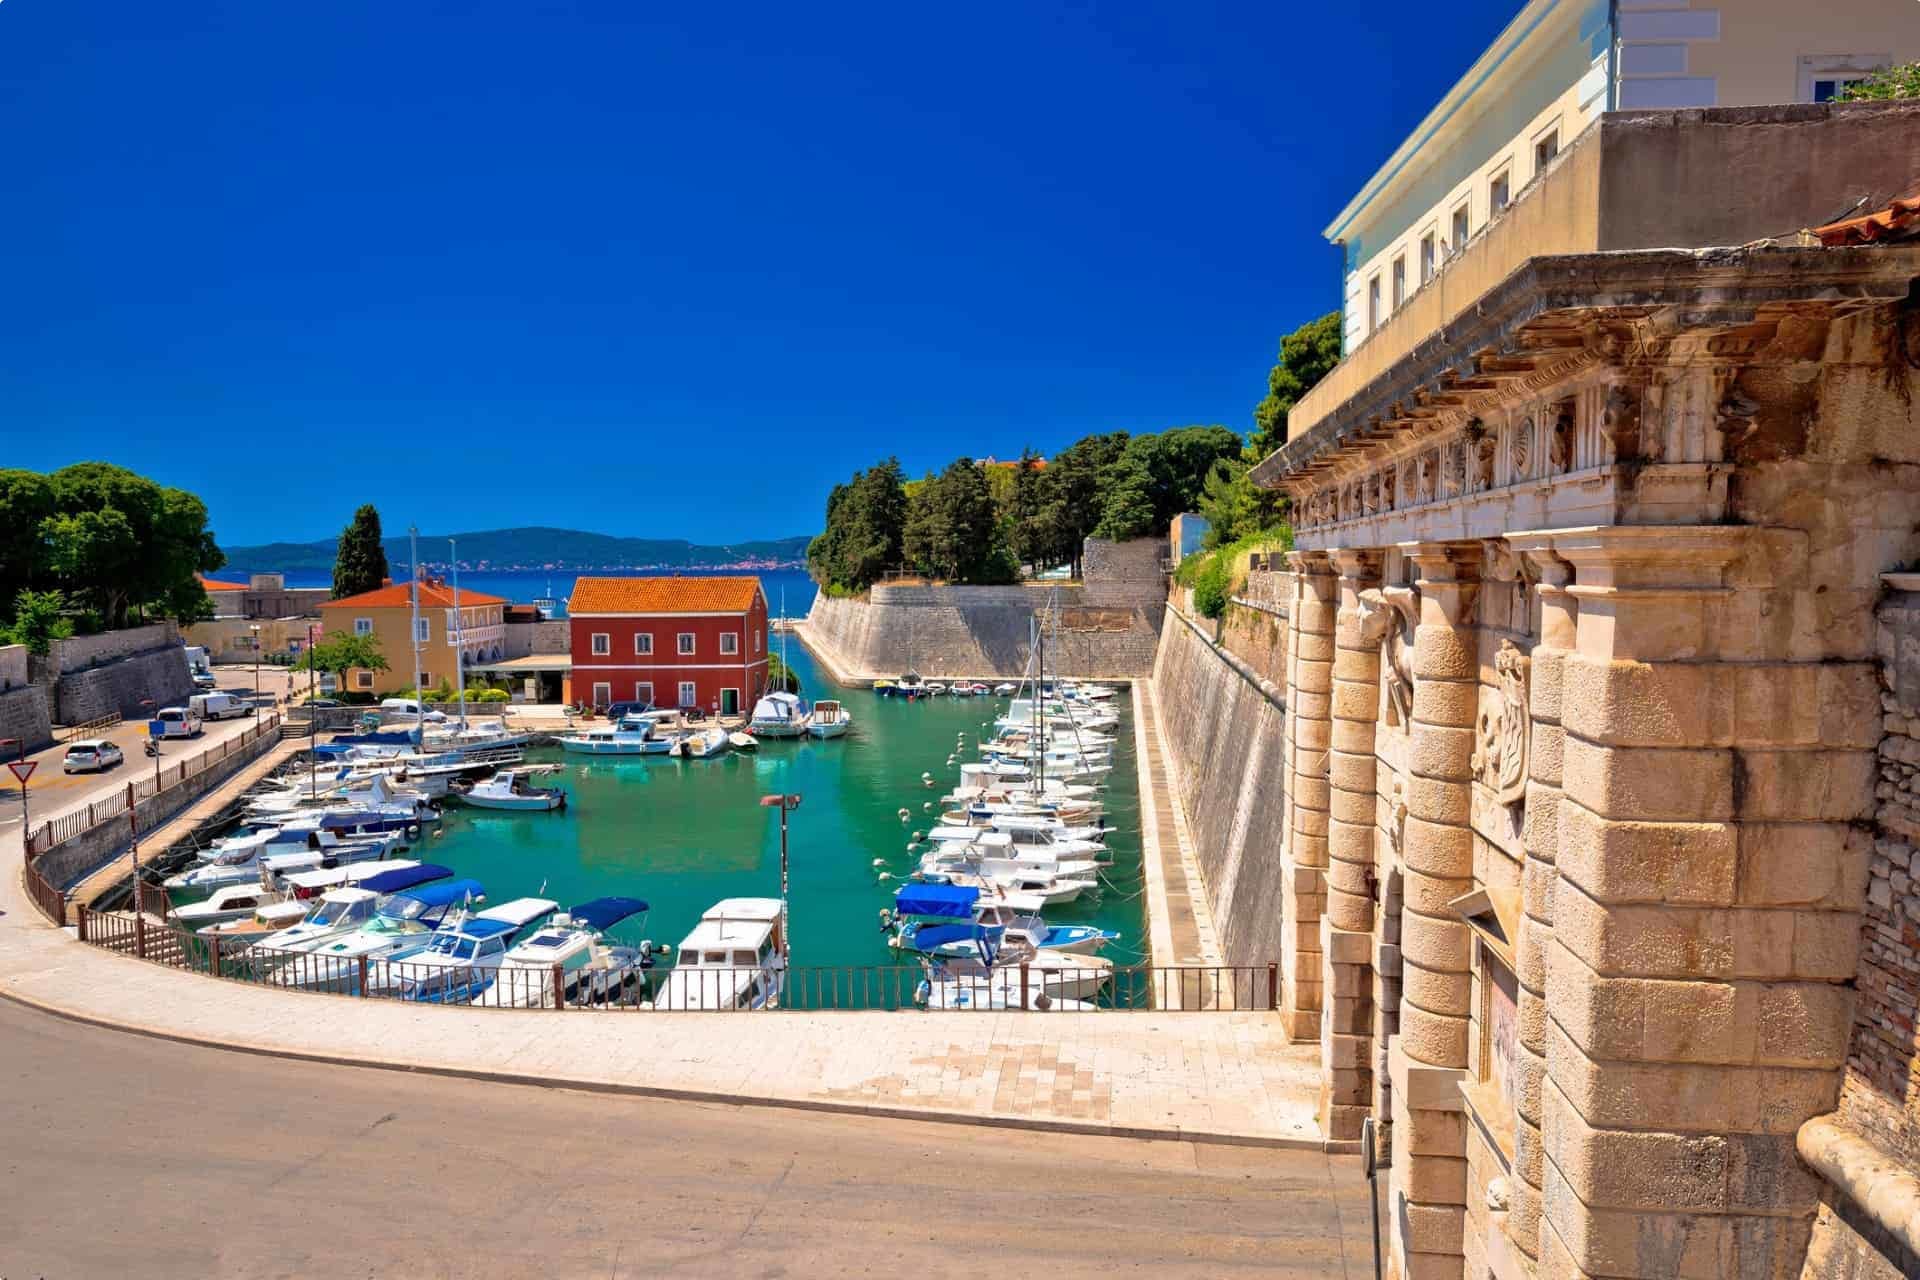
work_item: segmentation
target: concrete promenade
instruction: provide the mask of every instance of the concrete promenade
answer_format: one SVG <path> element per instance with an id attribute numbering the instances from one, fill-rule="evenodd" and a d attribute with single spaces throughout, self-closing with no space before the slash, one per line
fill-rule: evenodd
<path id="1" fill-rule="evenodd" d="M 1265 1012 L 1033 1013 L 847 1013 L 675 1014 L 447 1009 L 264 989 L 169 969 L 90 947 L 44 922 L 24 894 L 17 860 L 0 880 L 0 995 L 71 1018 L 163 1037 L 308 1060 L 632 1093 L 1091 1133 L 1314 1148 L 1323 1146 L 1314 1116 L 1318 1046 L 1289 1044 L 1276 1018 Z"/>

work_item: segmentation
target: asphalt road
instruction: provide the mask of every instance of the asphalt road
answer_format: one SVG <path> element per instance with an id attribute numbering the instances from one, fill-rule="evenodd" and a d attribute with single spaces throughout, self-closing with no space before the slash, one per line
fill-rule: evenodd
<path id="1" fill-rule="evenodd" d="M 142 753 L 146 734 L 144 721 L 128 721 L 90 736 L 109 739 L 122 747 L 126 763 L 98 773 L 63 774 L 61 764 L 66 748 L 65 741 L 29 757 L 39 763 L 29 782 L 31 817 L 35 825 L 123 787 L 131 777 L 152 773 L 154 762 Z M 199 738 L 166 740 L 162 745 L 162 765 L 191 757 L 252 727 L 252 716 L 206 723 Z M 15 833 L 0 841 L 0 849 L 17 853 L 21 812 L 21 789 L 9 771 L 0 767 L 0 833 Z M 250 666 L 221 665 L 214 667 L 218 690 L 232 693 L 251 704 L 254 697 L 254 669 Z M 284 702 L 293 676 L 283 669 L 262 666 L 259 674 L 261 714 Z M 11 748 L 0 754 L 0 761 L 13 759 Z M 303 693 L 307 685 L 302 677 L 297 686 Z"/>
<path id="2" fill-rule="evenodd" d="M 0 1279 L 134 1276 L 524 1277 L 967 1276 L 1372 1276 L 1365 1191 L 1356 1159 L 1247 1148 L 1095 1138 L 632 1098 L 296 1063 L 84 1027 L 0 1000 Z"/>

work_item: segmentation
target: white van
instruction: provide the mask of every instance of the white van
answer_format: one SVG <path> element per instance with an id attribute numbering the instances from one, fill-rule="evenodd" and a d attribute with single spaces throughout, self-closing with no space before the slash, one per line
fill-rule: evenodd
<path id="1" fill-rule="evenodd" d="M 159 736 L 165 738 L 190 738 L 200 735 L 203 725 L 202 718 L 191 709 L 179 707 L 168 707 L 160 710 L 152 721 L 159 726 Z"/>
<path id="2" fill-rule="evenodd" d="M 252 708 L 245 702 L 229 693 L 215 692 L 190 696 L 189 709 L 203 720 L 212 721 L 245 717 L 252 713 Z"/>
<path id="3" fill-rule="evenodd" d="M 446 719 L 443 713 L 430 707 L 424 708 L 416 699 L 402 698 L 388 698 L 381 701 L 380 708 L 383 719 L 393 720 L 424 717 L 427 722 L 441 722 Z"/>

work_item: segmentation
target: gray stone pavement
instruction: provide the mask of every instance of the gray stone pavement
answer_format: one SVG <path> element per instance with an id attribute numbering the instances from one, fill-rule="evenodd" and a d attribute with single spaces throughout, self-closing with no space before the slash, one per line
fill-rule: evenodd
<path id="1" fill-rule="evenodd" d="M 993 1130 L 539 1089 L 262 1059 L 90 1028 L 0 1003 L 0 1118 L 8 1191 L 0 1205 L 0 1274 L 11 1276 L 399 1276 L 684 1277 L 885 1275 L 939 1277 L 981 1274 L 1362 1277 L 1373 1273 L 1365 1187 L 1355 1156 Z"/>

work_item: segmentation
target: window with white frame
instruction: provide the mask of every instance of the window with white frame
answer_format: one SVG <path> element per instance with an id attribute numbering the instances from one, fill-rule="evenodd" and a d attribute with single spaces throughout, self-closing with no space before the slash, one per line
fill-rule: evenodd
<path id="1" fill-rule="evenodd" d="M 719 640 L 719 647 L 721 655 L 737 655 L 739 651 L 739 633 L 721 633 Z"/>
<path id="2" fill-rule="evenodd" d="M 1404 253 L 1394 259 L 1391 270 L 1392 292 L 1392 306 L 1394 311 L 1398 311 L 1406 300 L 1407 265 Z"/>
<path id="3" fill-rule="evenodd" d="M 634 637 L 634 652 L 636 656 L 644 656 L 651 655 L 653 651 L 653 636 L 651 632 L 637 632 Z"/>
<path id="4" fill-rule="evenodd" d="M 649 681 L 637 681 L 634 686 L 634 700 L 647 704 L 652 704 L 654 696 L 654 684 Z"/>
<path id="5" fill-rule="evenodd" d="M 592 689 L 593 703 L 596 708 L 605 708 L 611 705 L 611 684 L 606 682 L 595 682 Z"/>
<path id="6" fill-rule="evenodd" d="M 677 653 L 681 656 L 691 656 L 696 654 L 696 637 L 694 633 L 678 633 Z"/>
<path id="7" fill-rule="evenodd" d="M 1534 171 L 1536 175 L 1543 171 L 1557 155 L 1559 149 L 1558 126 L 1535 139 L 1533 150 L 1534 158 Z"/>
<path id="8" fill-rule="evenodd" d="M 610 633 L 592 633 L 591 638 L 591 653 L 595 656 L 610 656 Z"/>
<path id="9" fill-rule="evenodd" d="M 1511 187 L 1510 170 L 1503 169 L 1490 180 L 1489 191 L 1490 216 L 1496 216 L 1509 205 L 1511 198 Z"/>
<path id="10" fill-rule="evenodd" d="M 1430 282 L 1435 272 L 1437 263 L 1436 248 L 1436 232 L 1428 231 L 1421 239 L 1419 245 L 1419 282 L 1422 287 Z"/>
<path id="11" fill-rule="evenodd" d="M 691 681 L 684 681 L 679 683 L 678 690 L 678 705 L 683 708 L 694 707 L 698 705 L 697 684 Z"/>
<path id="12" fill-rule="evenodd" d="M 1823 103 L 1835 101 L 1847 86 L 1867 77 L 1891 64 L 1890 54 L 1847 54 L 1803 56 L 1798 59 L 1798 97 L 1802 102 Z"/>
<path id="13" fill-rule="evenodd" d="M 363 670 L 354 672 L 354 683 L 356 690 L 369 691 L 374 687 L 373 672 Z"/>
<path id="14" fill-rule="evenodd" d="M 423 643 L 430 641 L 431 631 L 431 623 L 429 618 L 421 618 L 416 620 L 416 640 Z"/>
<path id="15" fill-rule="evenodd" d="M 354 620 L 354 634 L 358 637 L 364 637 L 372 635 L 374 630 L 374 620 L 368 617 L 359 617 Z"/>
<path id="16" fill-rule="evenodd" d="M 1376 274 L 1367 283 L 1367 332 L 1370 334 L 1378 329 L 1380 323 L 1381 291 L 1380 277 Z"/>
<path id="17" fill-rule="evenodd" d="M 760 653 L 762 646 L 762 633 L 759 629 L 755 629 L 753 633 L 753 649 L 755 653 Z"/>
<path id="18" fill-rule="evenodd" d="M 1452 239 L 1449 256 L 1460 253 L 1470 237 L 1470 203 L 1463 201 L 1453 212 L 1451 219 L 1451 227 Z"/>

